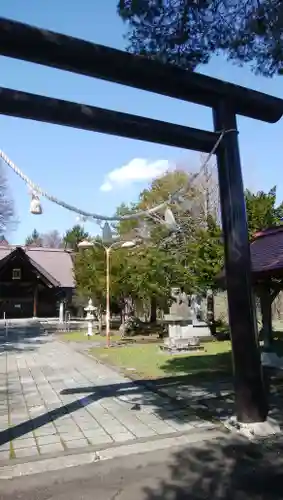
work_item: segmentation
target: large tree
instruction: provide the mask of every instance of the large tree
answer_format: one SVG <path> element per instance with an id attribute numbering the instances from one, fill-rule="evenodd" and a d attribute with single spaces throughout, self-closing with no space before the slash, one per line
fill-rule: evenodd
<path id="1" fill-rule="evenodd" d="M 81 250 L 76 253 L 74 259 L 74 271 L 78 294 L 86 298 L 91 297 L 97 305 L 105 302 L 105 259 L 103 249 L 95 245 L 93 248 Z"/>
<path id="2" fill-rule="evenodd" d="M 200 168 L 197 176 L 187 170 L 177 170 L 166 174 L 153 182 L 149 189 L 141 193 L 141 203 L 150 206 L 168 198 L 168 194 L 186 186 L 183 203 L 171 206 L 179 231 L 168 236 L 168 229 L 157 226 L 157 242 L 161 237 L 160 245 L 183 267 L 184 287 L 191 291 L 197 288 L 204 289 L 211 285 L 213 278 L 220 267 L 222 262 L 222 247 L 220 243 L 220 227 L 218 223 L 218 191 L 217 180 L 213 173 L 213 169 L 211 165 L 206 169 Z M 202 260 L 201 271 L 199 265 Z"/>
<path id="3" fill-rule="evenodd" d="M 76 224 L 78 225 L 74 225 L 71 229 L 67 230 L 63 238 L 63 243 L 64 241 L 65 246 L 74 251 L 77 251 L 78 245 L 81 242 L 89 237 L 89 234 L 84 229 L 82 225 Z"/>
<path id="4" fill-rule="evenodd" d="M 196 180 L 190 171 L 180 169 L 168 172 L 153 181 L 149 187 L 141 192 L 137 202 L 128 206 L 121 204 L 116 213 L 123 214 L 152 207 L 167 200 L 170 194 L 186 186 L 186 191 L 183 196 L 186 204 L 170 205 L 177 224 L 177 232 L 173 232 L 162 222 L 164 213 L 147 219 L 147 227 L 151 238 L 143 240 L 143 243 L 133 250 L 117 249 L 111 253 L 111 298 L 121 302 L 130 295 L 133 300 L 151 301 L 151 319 L 155 318 L 156 307 L 164 305 L 170 297 L 171 286 L 181 286 L 189 293 L 198 290 L 204 290 L 211 286 L 213 278 L 222 265 L 222 247 L 220 241 L 220 228 L 217 222 L 216 211 L 217 201 L 210 195 L 217 187 L 214 177 L 201 170 Z M 105 304 L 105 260 L 101 250 L 96 247 L 91 250 L 78 253 L 75 262 L 75 274 L 79 292 L 86 296 L 91 295 L 96 303 Z M 117 223 L 114 228 L 121 239 L 132 239 L 139 235 L 136 219 Z M 207 181 L 203 183 L 203 175 Z"/>
<path id="5" fill-rule="evenodd" d="M 92 298 L 94 304 L 97 308 L 97 311 L 100 321 L 105 310 L 106 300 L 106 259 L 105 250 L 99 245 L 94 245 L 93 248 L 79 250 L 74 257 L 74 272 L 76 283 L 76 288 L 77 296 L 83 304 L 88 298 Z M 111 312 L 123 295 L 129 293 L 129 288 L 127 280 L 127 276 L 125 271 L 128 267 L 124 265 L 127 261 L 127 251 L 123 252 L 123 260 L 121 260 L 119 250 L 112 251 L 110 262 L 111 269 L 110 276 L 110 292 Z"/>
<path id="6" fill-rule="evenodd" d="M 42 245 L 43 247 L 54 248 L 58 248 L 56 249 L 62 248 L 63 244 L 62 237 L 58 230 L 55 229 L 41 235 L 42 241 Z"/>
<path id="7" fill-rule="evenodd" d="M 218 221 L 217 183 L 212 168 L 208 173 L 202 169 L 196 179 L 186 170 L 179 170 L 167 173 L 153 181 L 149 187 L 141 192 L 137 202 L 128 207 L 124 204 L 117 209 L 117 213 L 128 213 L 134 210 L 147 209 L 167 199 L 169 194 L 186 184 L 185 206 L 172 204 L 171 208 L 177 223 L 177 232 L 172 232 L 162 223 L 162 213 L 159 218 L 148 218 L 147 223 L 150 234 L 150 238 L 133 250 L 128 251 L 124 249 L 113 251 L 111 255 L 111 297 L 114 302 L 130 296 L 135 300 L 151 301 L 152 318 L 154 318 L 156 307 L 164 305 L 170 296 L 171 286 L 182 286 L 189 293 L 206 290 L 213 285 L 215 277 L 223 265 L 223 246 L 221 242 L 221 227 Z M 103 308 L 105 303 L 105 257 L 102 250 L 96 247 L 95 249 L 78 253 L 76 260 L 76 278 L 79 291 L 86 296 L 91 295 Z M 245 193 L 250 238 L 256 231 L 282 223 L 283 204 L 276 205 L 276 187 L 269 191 L 254 193 L 248 190 Z M 120 238 L 127 239 L 136 235 L 137 220 L 119 222 L 115 228 Z"/>
<path id="8" fill-rule="evenodd" d="M 282 224 L 283 214 L 283 203 L 276 205 L 276 186 L 275 186 L 267 192 L 261 191 L 254 193 L 249 190 L 245 191 L 246 208 L 247 214 L 249 233 L 251 238 L 257 231 Z"/>
<path id="9" fill-rule="evenodd" d="M 199 289 L 204 290 L 212 284 L 213 278 L 221 268 L 222 262 L 222 246 L 220 242 L 220 229 L 217 216 L 217 211 L 218 204 L 215 198 L 215 190 L 217 193 L 217 182 L 210 169 L 206 171 L 201 170 L 197 179 L 185 169 L 179 169 L 165 174 L 153 181 L 149 187 L 141 192 L 138 202 L 134 206 L 135 210 L 150 208 L 168 199 L 168 196 L 186 185 L 186 192 L 184 196 L 185 206 L 183 204 L 171 205 L 171 209 L 174 215 L 177 225 L 177 232 L 172 233 L 168 227 L 162 223 L 162 212 L 158 217 L 148 218 L 147 223 L 150 233 L 150 237 L 141 248 L 133 252 L 127 261 L 127 269 L 122 269 L 121 280 L 131 284 L 130 289 L 141 299 L 148 298 L 153 303 L 163 302 L 170 297 L 170 290 L 172 286 L 182 286 L 189 293 Z M 125 221 L 117 227 L 122 233 L 131 231 L 130 223 L 136 225 L 136 221 Z M 133 205 L 128 209 L 123 205 L 120 210 L 124 213 L 132 211 Z M 127 272 L 127 279 L 122 275 Z M 204 182 L 203 177 L 210 183 Z"/>
<path id="10" fill-rule="evenodd" d="M 282 36 L 283 18 L 283 5 L 281 0 L 122 0 L 118 0 L 118 13 L 128 25 L 129 50 L 134 53 L 179 66 L 186 69 L 193 70 L 199 65 L 209 62 L 211 56 L 220 51 L 224 52 L 227 57 L 241 63 L 252 63 L 254 70 L 265 75 L 281 74 L 283 66 L 283 40 Z"/>

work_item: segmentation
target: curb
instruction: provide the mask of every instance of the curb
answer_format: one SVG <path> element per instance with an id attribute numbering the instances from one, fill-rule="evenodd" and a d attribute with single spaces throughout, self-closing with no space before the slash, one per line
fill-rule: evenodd
<path id="1" fill-rule="evenodd" d="M 216 440 L 222 438 L 227 438 L 227 434 L 220 431 L 213 430 L 207 431 L 192 432 L 178 436 L 174 436 L 156 440 L 137 443 L 123 444 L 119 446 L 106 448 L 96 451 L 72 454 L 54 457 L 45 458 L 34 461 L 7 465 L 0 467 L 0 480 L 8 480 L 13 478 L 33 475 L 45 472 L 54 472 L 62 469 L 98 463 L 98 462 L 120 458 L 131 455 L 135 455 L 168 449 L 179 448 L 200 442 Z"/>

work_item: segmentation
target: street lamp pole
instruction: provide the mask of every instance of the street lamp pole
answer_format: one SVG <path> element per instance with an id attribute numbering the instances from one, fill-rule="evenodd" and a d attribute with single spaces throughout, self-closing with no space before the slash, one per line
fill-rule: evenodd
<path id="1" fill-rule="evenodd" d="M 106 345 L 108 349 L 110 346 L 110 256 L 112 248 L 130 248 L 136 246 L 136 241 L 115 241 L 111 244 L 107 246 L 102 243 L 103 242 L 97 241 L 92 241 L 84 240 L 78 244 L 78 248 L 85 249 L 92 248 L 97 245 L 103 248 L 105 253 L 106 269 L 106 313 L 105 317 L 106 337 Z"/>
<path id="2" fill-rule="evenodd" d="M 104 247 L 106 256 L 106 319 L 106 343 L 108 349 L 110 346 L 110 254 L 112 247 L 112 246 L 108 247 Z"/>

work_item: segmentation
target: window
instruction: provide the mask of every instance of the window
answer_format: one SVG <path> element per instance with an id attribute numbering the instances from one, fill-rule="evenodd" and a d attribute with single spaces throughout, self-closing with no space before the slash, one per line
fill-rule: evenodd
<path id="1" fill-rule="evenodd" d="M 12 274 L 12 279 L 15 280 L 20 280 L 21 278 L 21 269 L 16 268 L 18 269 L 13 269 Z"/>

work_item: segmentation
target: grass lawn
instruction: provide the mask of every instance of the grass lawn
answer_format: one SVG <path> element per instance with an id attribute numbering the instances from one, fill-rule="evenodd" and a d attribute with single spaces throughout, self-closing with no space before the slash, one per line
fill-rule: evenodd
<path id="1" fill-rule="evenodd" d="M 231 364 L 231 345 L 230 341 L 213 341 L 204 343 L 205 350 L 197 353 L 178 355 L 169 355 L 160 351 L 157 344 L 126 345 L 122 347 L 112 347 L 108 349 L 102 347 L 90 349 L 90 353 L 95 357 L 108 364 L 117 366 L 129 375 L 130 374 L 136 378 L 140 378 L 153 379 L 163 377 L 182 376 L 187 375 L 201 377 L 203 376 L 208 378 L 225 374 L 230 376 L 232 367 Z"/>
<path id="2" fill-rule="evenodd" d="M 230 341 L 214 341 L 203 343 L 204 350 L 197 353 L 178 355 L 169 355 L 164 352 L 160 351 L 159 346 L 162 342 L 156 335 L 142 336 L 138 336 L 126 338 L 122 341 L 118 332 L 113 332 L 111 339 L 112 342 L 121 342 L 126 344 L 117 347 L 105 348 L 106 340 L 105 336 L 97 335 L 93 335 L 93 341 L 102 343 L 100 347 L 94 347 L 89 350 L 90 354 L 109 365 L 117 366 L 129 376 L 136 378 L 153 379 L 165 377 L 189 376 L 191 378 L 216 379 L 222 376 L 228 376 L 232 374 L 231 351 L 231 345 Z M 72 342 L 90 342 L 84 331 L 82 332 L 75 331 L 62 334 L 61 336 L 62 340 Z M 276 331 L 273 348 L 279 355 L 283 355 L 283 338 Z"/>
<path id="3" fill-rule="evenodd" d="M 82 331 L 72 331 L 64 333 L 60 335 L 61 340 L 63 340 L 67 342 L 88 342 L 90 341 L 106 343 L 106 336 L 104 335 L 100 335 L 96 334 L 91 338 L 87 337 L 86 333 L 86 329 Z M 111 341 L 116 341 L 120 340 L 120 336 L 118 332 L 113 332 L 113 334 L 111 334 Z"/>
<path id="4" fill-rule="evenodd" d="M 160 342 L 157 334 L 145 335 L 137 335 L 133 337 L 125 337 L 121 340 L 121 335 L 116 331 L 111 332 L 110 342 L 121 342 L 122 344 L 127 343 L 137 344 L 144 343 L 148 344 L 149 343 L 155 343 Z M 101 342 L 102 344 L 106 344 L 106 336 L 97 334 L 93 335 L 92 339 L 88 338 L 86 334 L 86 330 L 81 331 L 75 331 L 63 333 L 60 336 L 61 340 L 68 342 L 91 342 L 89 341 L 97 342 Z"/>

